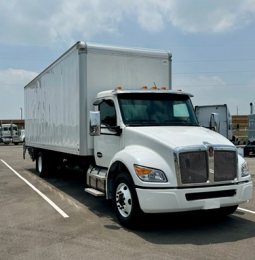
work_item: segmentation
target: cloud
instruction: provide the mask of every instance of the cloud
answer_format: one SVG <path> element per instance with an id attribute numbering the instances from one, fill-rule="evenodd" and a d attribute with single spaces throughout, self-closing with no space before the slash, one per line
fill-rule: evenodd
<path id="1" fill-rule="evenodd" d="M 0 107 L 0 119 L 17 119 L 21 116 L 19 114 L 21 109 L 24 105 L 24 86 L 30 82 L 33 78 L 37 76 L 37 73 L 30 71 L 12 69 L 0 70 L 0 79 L 1 93 L 5 98 L 1 98 Z"/>
<path id="2" fill-rule="evenodd" d="M 82 35 L 85 39 L 90 41 L 95 35 L 103 33 L 112 34 L 117 34 L 121 33 L 120 24 L 132 18 L 140 28 L 150 33 L 157 33 L 169 27 L 170 24 L 186 33 L 221 33 L 241 28 L 254 21 L 255 11 L 255 0 L 185 0 L 181 1 L 171 0 L 111 0 L 107 1 L 103 0 L 86 0 L 82 1 L 78 0 L 47 0 L 41 1 L 21 0 L 11 0 L 1 3 L 0 16 L 1 35 L 0 42 L 14 43 L 19 42 L 25 43 L 33 40 L 35 44 L 55 43 L 59 41 L 64 42 L 76 41 L 76 35 Z"/>
<path id="3" fill-rule="evenodd" d="M 254 22 L 255 6 L 255 0 L 245 0 L 241 1 L 237 0 L 213 0 L 209 1 L 193 0 L 187 0 L 184 5 L 182 1 L 175 1 L 171 8 L 171 15 L 170 19 L 173 25 L 181 29 L 182 31 L 192 33 L 206 32 L 211 33 L 221 33 L 243 27 L 250 23 L 253 19 Z"/>
<path id="4" fill-rule="evenodd" d="M 17 90 L 22 89 L 23 92 L 23 87 L 28 83 L 35 77 L 38 75 L 36 72 L 31 72 L 31 71 L 12 69 L 10 68 L 6 70 L 0 70 L 0 81 L 1 89 L 6 91 L 6 94 L 12 94 L 16 92 Z"/>

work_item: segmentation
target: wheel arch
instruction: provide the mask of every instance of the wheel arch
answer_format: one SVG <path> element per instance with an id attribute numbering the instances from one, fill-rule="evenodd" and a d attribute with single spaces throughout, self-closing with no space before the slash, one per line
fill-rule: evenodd
<path id="1" fill-rule="evenodd" d="M 111 165 L 108 171 L 107 180 L 107 191 L 106 198 L 108 199 L 112 199 L 113 195 L 113 189 L 114 181 L 117 175 L 121 173 L 125 173 L 131 176 L 132 179 L 132 177 L 128 168 L 123 162 L 118 160 L 111 164 Z"/>

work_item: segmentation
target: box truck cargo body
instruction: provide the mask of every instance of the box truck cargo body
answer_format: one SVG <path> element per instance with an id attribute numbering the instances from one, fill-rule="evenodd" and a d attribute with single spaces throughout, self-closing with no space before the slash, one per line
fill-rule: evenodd
<path id="1" fill-rule="evenodd" d="M 190 97 L 190 94 L 171 90 L 171 55 L 168 51 L 127 48 L 89 44 L 78 42 L 25 87 L 26 142 L 24 146 L 24 156 L 27 148 L 32 160 L 36 161 L 36 169 L 43 176 L 51 175 L 60 165 L 79 166 L 86 176 L 86 192 L 98 197 L 111 198 L 118 219 L 125 226 L 137 225 L 145 213 L 157 213 L 217 209 L 219 214 L 230 214 L 235 211 L 238 205 L 252 198 L 252 184 L 247 163 L 237 152 L 236 147 L 228 140 L 221 135 L 198 125 Z"/>
<path id="2" fill-rule="evenodd" d="M 25 88 L 26 137 L 26 142 L 28 146 L 32 145 L 38 147 L 76 154 L 83 155 L 93 155 L 93 138 L 88 135 L 89 112 L 93 106 L 94 99 L 100 91 L 113 89 L 119 86 L 129 89 L 155 85 L 171 89 L 171 57 L 170 53 L 161 51 L 151 51 L 113 47 L 105 47 L 97 45 L 90 45 L 80 42 L 74 46 L 30 83 Z"/>

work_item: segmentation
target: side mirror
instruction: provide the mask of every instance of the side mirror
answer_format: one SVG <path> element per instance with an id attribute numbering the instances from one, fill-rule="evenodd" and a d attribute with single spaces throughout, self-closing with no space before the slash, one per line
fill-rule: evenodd
<path id="1" fill-rule="evenodd" d="M 99 136 L 100 134 L 100 112 L 98 111 L 90 111 L 90 120 L 89 125 L 90 123 L 89 129 L 90 127 L 89 132 L 90 136 Z"/>
<path id="2" fill-rule="evenodd" d="M 218 113 L 212 113 L 210 119 L 210 129 L 212 129 L 214 131 L 219 133 L 220 131 L 220 117 Z"/>

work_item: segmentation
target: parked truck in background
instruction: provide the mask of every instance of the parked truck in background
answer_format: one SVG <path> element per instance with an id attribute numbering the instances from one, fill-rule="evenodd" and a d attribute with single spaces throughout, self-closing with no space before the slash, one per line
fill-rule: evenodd
<path id="1" fill-rule="evenodd" d="M 1 124 L 0 127 L 0 143 L 2 143 L 6 144 L 6 145 L 10 143 L 15 143 L 13 144 L 18 145 L 19 143 L 19 139 L 18 128 L 16 124 L 11 123 L 9 124 Z"/>
<path id="2" fill-rule="evenodd" d="M 25 129 L 20 129 L 19 132 L 19 140 L 21 143 L 25 142 Z"/>
<path id="3" fill-rule="evenodd" d="M 219 105 L 211 105 L 195 106 L 195 110 L 196 116 L 200 125 L 209 129 L 213 130 L 213 126 L 211 124 L 210 117 L 212 113 L 218 114 L 220 119 L 219 132 L 221 134 L 225 137 L 230 140 L 232 140 L 233 136 L 233 132 L 232 117 L 228 108 L 226 104 L 223 104 Z"/>
<path id="4" fill-rule="evenodd" d="M 244 155 L 247 156 L 255 156 L 255 114 L 249 114 L 248 117 L 248 136 L 247 145 L 244 146 Z"/>
<path id="5" fill-rule="evenodd" d="M 222 135 L 200 126 L 197 121 L 191 100 L 192 94 L 171 90 L 171 55 L 168 51 L 128 48 L 90 44 L 78 42 L 28 84 L 25 87 L 25 109 L 26 139 L 24 147 L 24 157 L 27 149 L 32 160 L 36 162 L 36 169 L 41 176 L 49 176 L 63 163 L 83 169 L 87 181 L 85 191 L 94 196 L 112 200 L 116 215 L 121 224 L 128 227 L 135 225 L 141 221 L 143 213 L 159 213 L 217 209 L 218 214 L 232 214 L 240 204 L 247 202 L 252 196 L 252 183 L 247 163 L 237 152 L 236 147 Z"/>

